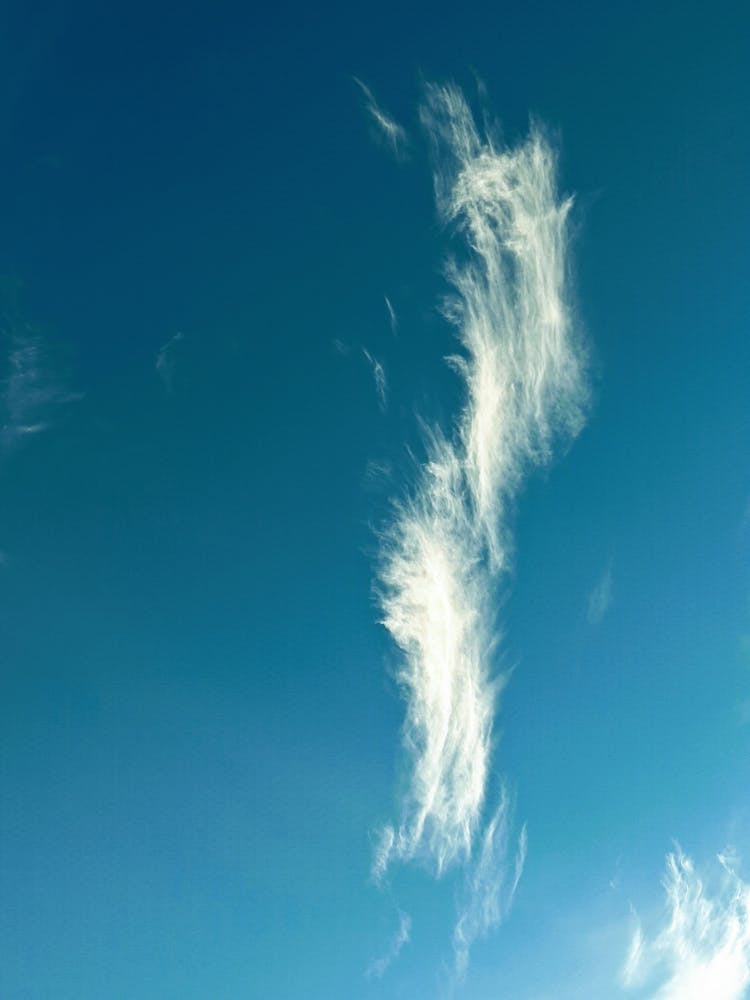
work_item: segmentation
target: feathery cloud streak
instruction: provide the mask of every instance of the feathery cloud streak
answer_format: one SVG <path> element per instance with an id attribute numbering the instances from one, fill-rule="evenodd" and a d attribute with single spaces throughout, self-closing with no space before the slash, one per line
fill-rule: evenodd
<path id="1" fill-rule="evenodd" d="M 491 135 L 483 142 L 464 97 L 456 88 L 432 87 L 422 111 L 422 121 L 434 141 L 437 156 L 436 197 L 443 220 L 456 224 L 473 256 L 465 266 L 452 261 L 447 272 L 456 294 L 446 303 L 446 315 L 455 323 L 466 354 L 453 360 L 466 381 L 468 399 L 460 424 L 460 441 L 473 508 L 488 543 L 493 568 L 500 569 L 508 553 L 502 534 L 507 527 L 507 504 L 515 497 L 527 466 L 548 462 L 555 433 L 576 434 L 582 425 L 585 390 L 581 344 L 573 329 L 565 292 L 566 223 L 572 200 L 557 201 L 555 155 L 539 130 L 534 127 L 527 141 L 514 150 L 497 149 Z"/>
<path id="2" fill-rule="evenodd" d="M 412 919 L 407 913 L 399 912 L 399 926 L 390 943 L 388 950 L 384 956 L 372 962 L 366 972 L 366 977 L 380 979 L 389 967 L 396 959 L 404 946 L 410 941 Z"/>
<path id="3" fill-rule="evenodd" d="M 408 146 L 407 131 L 379 106 L 370 88 L 357 77 L 353 77 L 354 81 L 363 93 L 365 100 L 365 107 L 378 129 L 379 133 L 385 140 L 390 147 L 394 155 L 398 159 L 404 155 Z"/>
<path id="4" fill-rule="evenodd" d="M 646 940 L 640 925 L 635 930 L 623 975 L 624 985 L 631 987 L 657 980 L 659 984 L 646 994 L 652 1000 L 740 1000 L 748 995 L 750 984 L 750 886 L 739 878 L 734 870 L 732 858 L 718 855 L 722 873 L 720 886 L 714 895 L 709 895 L 690 858 L 678 849 L 667 856 L 666 874 L 663 882 L 669 909 L 669 921 L 652 941 Z"/>
<path id="5" fill-rule="evenodd" d="M 479 540 L 466 495 L 464 469 L 455 447 L 435 434 L 430 444 L 430 459 L 423 470 L 417 491 L 401 506 L 396 519 L 384 538 L 380 579 L 385 626 L 405 655 L 397 675 L 407 700 L 404 742 L 412 761 L 412 776 L 400 829 L 385 828 L 375 859 L 374 874 L 383 874 L 392 855 L 406 859 L 423 852 L 435 862 L 438 874 L 460 856 L 468 859 L 483 803 L 488 770 L 495 698 L 500 684 L 489 675 L 494 638 L 488 624 L 492 619 L 488 590 L 482 569 Z"/>
<path id="6" fill-rule="evenodd" d="M 363 348 L 363 354 L 371 368 L 372 372 L 379 404 L 381 411 L 385 411 L 387 407 L 387 381 L 384 367 L 382 363 L 370 353 L 367 349 Z"/>
<path id="7" fill-rule="evenodd" d="M 398 332 L 398 318 L 391 302 L 388 296 L 384 296 L 384 300 L 388 315 L 391 331 L 395 337 Z"/>
<path id="8" fill-rule="evenodd" d="M 433 863 L 438 874 L 458 860 L 468 860 L 481 821 L 491 757 L 493 717 L 503 678 L 493 674 L 492 660 L 497 641 L 492 603 L 497 577 L 509 562 L 508 512 L 527 468 L 549 460 L 555 435 L 576 433 L 582 424 L 585 396 L 582 350 L 573 331 L 565 296 L 566 221 L 571 203 L 556 198 L 554 154 L 538 130 L 512 151 L 479 134 L 468 106 L 457 87 L 428 86 L 420 120 L 434 144 L 436 197 L 440 215 L 463 237 L 463 257 L 448 264 L 447 274 L 454 291 L 445 303 L 445 314 L 456 326 L 463 353 L 451 361 L 464 380 L 467 399 L 453 436 L 448 438 L 435 428 L 427 430 L 427 459 L 409 497 L 397 505 L 395 516 L 382 538 L 379 584 L 384 624 L 404 654 L 398 675 L 407 702 L 403 740 L 412 768 L 399 826 L 384 828 L 375 855 L 372 873 L 381 878 L 392 859 L 422 858 Z"/>
<path id="9" fill-rule="evenodd" d="M 509 911 L 524 868 L 527 848 L 526 826 L 521 829 L 512 877 L 509 881 L 506 861 L 512 812 L 507 791 L 503 786 L 497 810 L 482 832 L 481 845 L 466 877 L 465 896 L 454 931 L 453 941 L 456 975 L 460 980 L 466 972 L 471 947 L 476 939 L 485 936 L 498 925 Z"/>

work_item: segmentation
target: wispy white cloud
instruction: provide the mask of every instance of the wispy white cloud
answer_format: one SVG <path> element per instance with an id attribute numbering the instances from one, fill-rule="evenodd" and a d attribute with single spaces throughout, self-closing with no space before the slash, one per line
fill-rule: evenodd
<path id="1" fill-rule="evenodd" d="M 391 855 L 406 859 L 422 854 L 433 860 L 439 873 L 458 858 L 468 858 L 481 813 L 489 764 L 493 713 L 500 680 L 491 678 L 490 663 L 494 642 L 489 588 L 481 566 L 481 550 L 470 506 L 466 500 L 464 468 L 455 447 L 435 434 L 430 444 L 430 456 L 413 497 L 401 505 L 397 518 L 382 538 L 381 595 L 383 622 L 405 655 L 397 675 L 407 700 L 404 743 L 411 760 L 412 774 L 399 829 L 384 832 L 374 871 L 384 871 Z"/>
<path id="2" fill-rule="evenodd" d="M 0 454 L 7 455 L 25 439 L 48 429 L 59 406 L 80 398 L 80 394 L 69 392 L 50 360 L 47 345 L 42 336 L 29 327 L 14 325 L 4 330 L 1 342 L 7 349 L 3 361 L 5 372 L 0 384 L 0 404 L 2 408 L 2 428 L 0 432 Z"/>
<path id="3" fill-rule="evenodd" d="M 370 353 L 367 349 L 363 348 L 363 354 L 371 368 L 375 384 L 379 405 L 382 411 L 387 410 L 387 381 L 385 371 L 383 364 Z"/>
<path id="4" fill-rule="evenodd" d="M 586 618 L 588 623 L 593 626 L 600 624 L 610 607 L 613 599 L 613 584 L 612 565 L 611 560 L 588 596 L 586 607 Z"/>
<path id="5" fill-rule="evenodd" d="M 691 860 L 678 848 L 667 856 L 666 871 L 663 882 L 668 910 L 666 923 L 653 938 L 648 938 L 639 924 L 635 927 L 623 973 L 623 982 L 626 987 L 642 986 L 651 1000 L 743 1000 L 750 987 L 750 886 L 737 875 L 735 858 L 720 854 L 716 884 L 708 891 Z"/>
<path id="6" fill-rule="evenodd" d="M 399 926 L 393 937 L 385 954 L 371 963 L 366 972 L 367 978 L 380 979 L 390 966 L 398 957 L 402 949 L 410 940 L 412 921 L 409 914 L 399 911 Z"/>
<path id="7" fill-rule="evenodd" d="M 391 331 L 395 337 L 398 331 L 398 319 L 393 306 L 388 296 L 384 296 L 384 299 L 388 315 Z"/>
<path id="8" fill-rule="evenodd" d="M 179 331 L 162 345 L 157 354 L 155 366 L 157 373 L 162 381 L 168 393 L 171 392 L 174 386 L 174 382 L 176 359 L 176 354 L 179 344 L 184 338 L 183 333 Z"/>
<path id="9" fill-rule="evenodd" d="M 464 380 L 467 398 L 454 435 L 449 440 L 435 428 L 427 431 L 427 458 L 409 497 L 397 506 L 395 518 L 382 536 L 379 582 L 383 622 L 404 655 L 397 675 L 407 702 L 403 741 L 410 763 L 410 780 L 399 825 L 384 828 L 374 857 L 373 874 L 382 878 L 392 859 L 422 858 L 433 863 L 438 874 L 457 860 L 468 860 L 481 825 L 492 746 L 493 717 L 504 678 L 495 673 L 493 662 L 497 639 L 492 603 L 498 576 L 510 563 L 509 509 L 528 467 L 548 461 L 556 435 L 573 435 L 582 424 L 585 399 L 584 358 L 571 322 L 565 294 L 565 228 L 571 202 L 556 198 L 555 156 L 539 130 L 511 151 L 480 135 L 461 92 L 454 87 L 429 86 L 420 117 L 435 149 L 435 183 L 439 211 L 463 238 L 462 260 L 454 260 L 446 270 L 454 291 L 445 304 L 445 314 L 455 324 L 463 351 L 451 361 Z M 468 942 L 473 918 L 466 916 L 461 933 Z"/>
<path id="10" fill-rule="evenodd" d="M 378 133 L 388 144 L 397 159 L 403 158 L 408 148 L 408 136 L 405 128 L 379 106 L 370 88 L 355 76 L 354 81 L 361 90 L 365 100 L 365 108 L 378 129 Z"/>
<path id="11" fill-rule="evenodd" d="M 472 946 L 477 939 L 485 936 L 503 920 L 509 911 L 524 867 L 527 849 L 526 826 L 522 828 L 518 841 L 513 869 L 511 874 L 508 862 L 510 829 L 512 816 L 508 794 L 503 786 L 497 810 L 483 830 L 477 854 L 467 871 L 464 896 L 454 930 L 453 943 L 456 975 L 459 980 L 465 975 Z"/>
<path id="12" fill-rule="evenodd" d="M 572 323 L 565 287 L 567 224 L 572 199 L 559 200 L 556 191 L 556 156 L 539 129 L 533 127 L 527 141 L 511 151 L 498 148 L 492 136 L 481 138 L 465 100 L 458 88 L 430 86 L 421 117 L 435 145 L 437 158 L 436 187 L 438 206 L 445 220 L 457 226 L 472 254 L 466 264 L 451 262 L 447 273 L 456 293 L 446 302 L 445 313 L 457 327 L 465 353 L 453 360 L 466 382 L 468 398 L 459 427 L 473 509 L 489 544 L 493 567 L 501 568 L 507 555 L 507 510 L 529 465 L 548 462 L 555 436 L 577 433 L 583 423 L 586 394 L 581 343 Z"/>

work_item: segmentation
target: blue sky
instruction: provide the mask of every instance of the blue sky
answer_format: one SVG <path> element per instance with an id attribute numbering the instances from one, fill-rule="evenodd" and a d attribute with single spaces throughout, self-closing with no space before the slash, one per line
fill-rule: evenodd
<path id="1" fill-rule="evenodd" d="M 750 994 L 750 514 L 749 438 L 747 16 L 734 4 L 489 5 L 331 6 L 121 5 L 5 4 L 0 29 L 0 210 L 0 687 L 0 995 L 5 998 L 376 998 L 740 1000 Z"/>

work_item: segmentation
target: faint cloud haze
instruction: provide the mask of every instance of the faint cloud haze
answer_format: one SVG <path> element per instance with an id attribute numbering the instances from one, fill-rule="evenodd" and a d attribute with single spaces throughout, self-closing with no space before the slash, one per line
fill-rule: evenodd
<path id="1" fill-rule="evenodd" d="M 613 584 L 612 565 L 610 561 L 588 597 L 586 608 L 586 618 L 589 625 L 596 626 L 600 624 L 612 604 L 613 596 Z"/>
<path id="2" fill-rule="evenodd" d="M 496 707 L 505 679 L 494 667 L 498 640 L 494 609 L 498 580 L 511 561 L 510 510 L 524 476 L 531 467 L 549 462 L 556 438 L 572 438 L 583 424 L 586 401 L 585 356 L 572 324 L 566 294 L 566 225 L 571 203 L 556 196 L 556 157 L 538 128 L 514 150 L 502 147 L 492 135 L 480 135 L 464 96 L 455 86 L 427 86 L 420 119 L 433 147 L 437 204 L 441 218 L 461 238 L 461 253 L 445 267 L 452 289 L 443 311 L 456 330 L 462 352 L 449 360 L 463 381 L 466 399 L 454 433 L 448 438 L 437 426 L 425 430 L 427 457 L 408 495 L 397 503 L 394 518 L 381 534 L 378 587 L 384 625 L 404 655 L 397 675 L 407 705 L 403 741 L 411 773 L 398 824 L 384 827 L 373 859 L 373 876 L 383 878 L 391 861 L 418 859 L 431 864 L 438 876 L 457 861 L 468 865 L 468 897 L 461 906 L 454 939 L 457 971 L 465 970 L 472 941 L 497 923 L 509 904 L 525 858 L 525 830 L 517 850 L 516 873 L 504 908 L 497 899 L 508 880 L 508 803 L 504 791 L 496 814 L 484 822 Z"/>
<path id="3" fill-rule="evenodd" d="M 184 338 L 183 332 L 178 332 L 162 345 L 157 354 L 155 366 L 158 375 L 162 381 L 168 393 L 172 392 L 174 387 L 174 383 L 176 360 L 176 354 L 180 343 Z"/>
<path id="4" fill-rule="evenodd" d="M 80 399 L 82 395 L 69 391 L 51 358 L 48 343 L 38 331 L 15 315 L 15 309 L 3 309 L 0 321 L 0 349 L 2 353 L 0 360 L 0 407 L 2 411 L 0 429 L 0 455 L 6 456 L 16 449 L 23 441 L 48 429 L 52 424 L 59 408 L 65 404 Z"/>
<path id="5" fill-rule="evenodd" d="M 369 459 L 366 465 L 364 475 L 364 482 L 371 487 L 384 486 L 389 483 L 393 475 L 393 469 L 391 463 L 385 459 Z"/>

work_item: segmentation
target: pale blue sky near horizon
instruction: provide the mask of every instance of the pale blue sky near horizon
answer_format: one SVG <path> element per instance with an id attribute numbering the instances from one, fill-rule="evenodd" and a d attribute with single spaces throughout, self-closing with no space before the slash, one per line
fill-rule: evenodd
<path id="1" fill-rule="evenodd" d="M 455 334 L 438 312 L 452 236 L 435 211 L 431 160 L 418 112 L 425 81 L 456 81 L 480 117 L 483 102 L 513 147 L 538 119 L 558 150 L 560 192 L 574 195 L 569 260 L 575 321 L 588 344 L 591 403 L 581 435 L 522 487 L 512 516 L 513 565 L 499 592 L 497 670 L 514 668 L 497 710 L 492 782 L 506 779 L 529 837 L 527 862 L 508 918 L 473 947 L 465 981 L 452 989 L 467 1000 L 596 1000 L 618 996 L 636 908 L 646 922 L 661 913 L 664 858 L 675 840 L 708 872 L 717 851 L 750 855 L 750 520 L 749 159 L 748 15 L 735 4 L 488 4 L 310 8 L 286 2 L 258 11 L 230 2 L 184 5 L 5 4 L 0 13 L 0 276 L 0 334 L 3 423 L 0 463 L 0 996 L 9 1000 L 132 998 L 416 998 L 447 995 L 459 870 L 436 879 L 417 865 L 396 864 L 384 889 L 369 879 L 377 830 L 397 817 L 406 769 L 400 738 L 405 706 L 392 676 L 399 655 L 381 625 L 373 591 L 378 526 L 409 487 L 423 449 L 419 419 L 450 429 L 462 400 L 460 383 L 443 358 L 455 350 Z M 354 77 L 409 134 L 404 153 L 394 157 Z M 411 916 L 411 938 L 380 977 L 365 974 L 387 952 L 402 910 Z M 388 395 L 379 400 L 371 359 L 382 363 Z M 25 381 L 12 373 L 24 349 Z"/>

